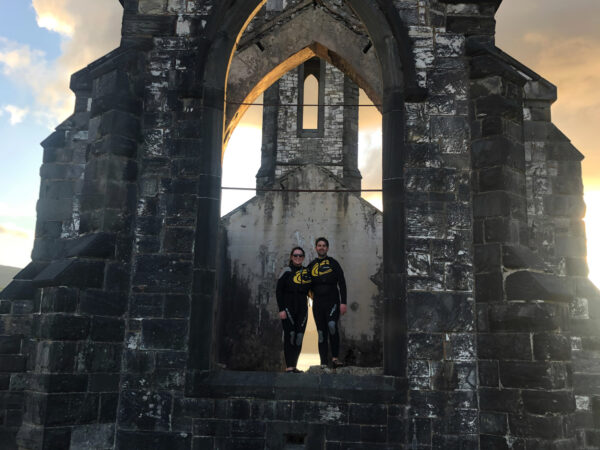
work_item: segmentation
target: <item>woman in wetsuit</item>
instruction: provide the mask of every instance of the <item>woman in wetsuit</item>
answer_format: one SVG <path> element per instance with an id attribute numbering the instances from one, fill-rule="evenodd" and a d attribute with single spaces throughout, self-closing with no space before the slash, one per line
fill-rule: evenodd
<path id="1" fill-rule="evenodd" d="M 306 328 L 308 311 L 307 296 L 310 287 L 311 279 L 307 269 L 302 266 L 306 252 L 300 247 L 294 247 L 291 252 L 289 266 L 284 269 L 277 283 L 276 292 L 276 297 L 279 310 L 279 316 L 282 321 L 284 352 L 287 373 L 292 372 L 297 373 L 301 372 L 296 366 L 301 351 L 304 334 Z"/>

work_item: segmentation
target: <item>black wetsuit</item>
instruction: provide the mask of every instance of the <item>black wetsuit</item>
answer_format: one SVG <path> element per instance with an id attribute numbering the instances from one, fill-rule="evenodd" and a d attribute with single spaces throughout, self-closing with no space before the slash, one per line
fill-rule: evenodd
<path id="1" fill-rule="evenodd" d="M 331 353 L 333 358 L 337 358 L 339 354 L 339 347 L 340 343 L 338 323 L 340 315 L 340 304 L 346 304 L 347 300 L 346 284 L 343 271 L 339 263 L 334 259 L 328 256 L 322 259 L 316 258 L 308 267 L 312 278 L 313 304 L 313 314 L 318 334 L 318 345 L 321 364 L 328 365 L 328 341 L 331 341 Z"/>
<path id="2" fill-rule="evenodd" d="M 307 301 L 307 295 L 310 288 L 311 282 L 310 276 L 306 268 L 300 267 L 296 267 L 290 264 L 289 268 L 286 268 L 278 280 L 276 290 L 276 297 L 279 309 L 286 312 L 286 319 L 282 319 L 284 351 L 286 366 L 295 368 L 301 351 L 303 338 L 307 322 L 307 314 L 308 310 Z"/>

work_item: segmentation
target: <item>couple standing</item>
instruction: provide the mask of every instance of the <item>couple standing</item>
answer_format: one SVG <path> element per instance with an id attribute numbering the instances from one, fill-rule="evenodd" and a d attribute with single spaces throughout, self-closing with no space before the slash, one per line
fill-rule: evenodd
<path id="1" fill-rule="evenodd" d="M 282 321 L 284 336 L 284 353 L 286 365 L 286 372 L 302 372 L 296 368 L 300 353 L 308 315 L 307 296 L 312 290 L 313 308 L 313 314 L 318 334 L 318 346 L 321 365 L 328 365 L 329 357 L 329 344 L 331 345 L 332 363 L 334 368 L 344 365 L 338 360 L 340 343 L 338 322 L 341 315 L 345 314 L 347 310 L 347 293 L 344 275 L 340 264 L 334 259 L 328 256 L 329 242 L 325 237 L 319 237 L 314 244 L 318 257 L 305 268 L 303 265 L 305 253 L 301 247 L 296 247 L 291 251 L 289 265 L 284 271 L 277 282 L 276 295 L 279 311 L 279 316 Z"/>

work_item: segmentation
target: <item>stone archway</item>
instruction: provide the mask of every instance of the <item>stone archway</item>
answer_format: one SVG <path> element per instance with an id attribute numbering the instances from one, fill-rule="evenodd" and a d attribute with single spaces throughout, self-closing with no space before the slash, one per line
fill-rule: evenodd
<path id="1" fill-rule="evenodd" d="M 413 94 L 416 90 L 414 64 L 410 57 L 410 42 L 406 37 L 397 11 L 392 5 L 384 12 L 379 4 L 372 0 L 348 1 L 348 3 L 367 29 L 382 68 L 383 178 L 383 204 L 386 211 L 383 222 L 384 258 L 384 369 L 386 374 L 402 376 L 406 374 L 407 349 L 406 344 L 406 274 L 405 239 L 402 231 L 405 226 L 405 210 L 403 169 L 404 165 L 404 99 L 407 88 Z M 222 154 L 224 106 L 229 73 L 235 48 L 243 30 L 265 1 L 252 1 L 237 5 L 226 5 L 214 11 L 214 42 L 207 55 L 204 70 L 196 74 L 197 88 L 203 94 L 201 120 L 208 151 L 212 154 L 210 160 L 216 160 Z M 207 203 L 205 213 L 198 214 L 198 222 L 194 273 L 196 278 L 208 273 L 214 278 L 216 271 L 216 249 L 213 244 L 205 245 L 201 236 L 216 235 L 218 224 L 218 197 L 214 193 L 220 174 L 220 167 L 208 174 L 213 180 L 205 193 L 199 192 L 200 198 Z M 213 351 L 212 337 L 213 323 L 212 312 L 216 294 L 214 290 L 210 303 L 206 295 L 192 303 L 192 323 L 196 323 L 197 331 L 192 330 L 190 366 L 197 371 L 210 368 Z"/>
<path id="2" fill-rule="evenodd" d="M 228 80 L 225 132 L 227 140 L 248 106 L 244 103 L 251 103 L 269 86 L 282 75 L 311 57 L 317 56 L 329 62 L 344 72 L 365 91 L 375 105 L 380 105 L 382 96 L 382 85 L 381 68 L 375 52 L 372 48 L 368 35 L 359 33 L 348 26 L 345 22 L 335 19 L 321 10 L 310 6 L 299 11 L 292 19 L 281 24 L 271 23 L 243 37 L 239 44 L 231 63 Z"/>

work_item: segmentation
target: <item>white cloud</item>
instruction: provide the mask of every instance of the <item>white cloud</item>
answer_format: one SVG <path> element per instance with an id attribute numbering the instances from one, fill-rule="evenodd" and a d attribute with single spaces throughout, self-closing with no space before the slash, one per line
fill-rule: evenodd
<path id="1" fill-rule="evenodd" d="M 45 53 L 39 50 L 32 49 L 27 45 L 22 44 L 0 37 L 0 64 L 3 74 L 15 81 L 24 83 L 30 85 L 35 81 L 39 82 L 42 79 L 47 75 L 47 68 L 48 64 Z"/>
<path id="2" fill-rule="evenodd" d="M 558 100 L 552 107 L 553 122 L 565 133 L 586 157 L 583 163 L 584 184 L 600 189 L 600 147 L 596 133 L 597 125 L 600 121 L 600 94 L 596 88 L 600 82 L 600 29 L 597 25 L 600 3 L 596 0 L 579 0 L 575 2 L 565 2 L 561 0 L 534 0 L 523 2 L 505 0 L 497 13 L 497 45 L 558 87 Z"/>
<path id="3" fill-rule="evenodd" d="M 36 12 L 36 19 L 38 26 L 70 37 L 74 34 L 76 27 L 76 20 L 69 10 L 68 0 L 33 0 L 33 6 Z"/>
<path id="4" fill-rule="evenodd" d="M 8 203 L 0 201 L 0 217 L 25 218 L 30 218 L 36 216 L 36 210 L 35 201 L 29 203 L 21 201 L 17 203 Z"/>
<path id="5" fill-rule="evenodd" d="M 9 123 L 14 126 L 22 122 L 29 111 L 28 108 L 20 108 L 16 106 L 12 105 L 4 105 L 0 111 L 0 116 L 5 112 L 9 114 Z"/>
<path id="6" fill-rule="evenodd" d="M 61 54 L 57 60 L 49 60 L 45 53 L 35 48 L 0 37 L 0 71 L 16 85 L 23 86 L 31 91 L 35 97 L 35 105 L 31 105 L 30 112 L 40 122 L 52 128 L 72 114 L 74 97 L 69 88 L 70 75 L 119 46 L 122 8 L 116 0 L 96 0 L 92 2 L 76 0 L 33 0 L 33 6 L 39 26 L 58 33 L 62 36 Z"/>
<path id="7" fill-rule="evenodd" d="M 20 228 L 10 223 L 2 223 L 0 226 L 0 250 L 0 265 L 16 267 L 23 267 L 30 262 L 30 255 L 33 245 L 33 235 L 28 231 Z"/>

